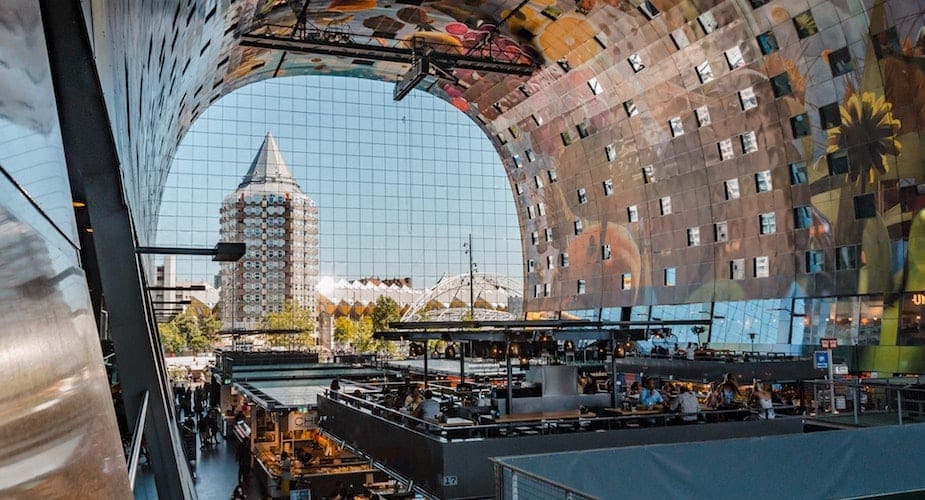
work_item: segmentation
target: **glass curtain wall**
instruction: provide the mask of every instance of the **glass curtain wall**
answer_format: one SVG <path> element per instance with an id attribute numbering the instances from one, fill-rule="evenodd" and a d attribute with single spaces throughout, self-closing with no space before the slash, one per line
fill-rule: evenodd
<path id="1" fill-rule="evenodd" d="M 274 135 L 285 160 L 305 193 L 317 202 L 320 222 L 320 275 L 347 279 L 411 277 L 414 288 L 430 287 L 443 275 L 468 273 L 468 258 L 462 245 L 471 233 L 478 272 L 500 273 L 522 281 L 520 234 L 511 189 L 499 157 L 486 136 L 470 119 L 445 102 L 417 90 L 400 102 L 392 101 L 392 85 L 364 79 L 316 76 L 280 78 L 249 85 L 217 101 L 198 119 L 180 145 L 170 171 L 159 218 L 157 244 L 167 246 L 211 247 L 218 240 L 219 209 L 222 198 L 236 189 L 268 131 Z M 213 282 L 219 267 L 205 259 L 176 257 L 176 281 Z"/>

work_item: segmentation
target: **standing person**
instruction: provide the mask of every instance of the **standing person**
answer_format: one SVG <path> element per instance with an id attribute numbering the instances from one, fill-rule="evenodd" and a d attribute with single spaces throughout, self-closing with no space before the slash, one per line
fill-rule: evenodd
<path id="1" fill-rule="evenodd" d="M 249 478 L 251 467 L 251 455 L 249 441 L 245 440 L 239 444 L 236 452 L 237 456 L 236 457 L 239 465 L 238 478 L 238 483 L 246 484 Z"/>
<path id="2" fill-rule="evenodd" d="M 758 419 L 774 419 L 776 416 L 773 407 L 772 395 L 762 384 L 757 383 L 753 392 L 753 396 L 757 401 L 759 408 Z"/>
<path id="3" fill-rule="evenodd" d="M 721 384 L 724 405 L 731 405 L 735 403 L 735 398 L 741 395 L 741 392 L 735 380 L 734 374 L 726 373 Z"/>
<path id="4" fill-rule="evenodd" d="M 292 463 L 287 451 L 282 451 L 280 457 L 280 466 L 281 472 L 280 476 L 281 484 L 280 492 L 284 498 L 288 498 L 290 495 L 291 469 Z"/>

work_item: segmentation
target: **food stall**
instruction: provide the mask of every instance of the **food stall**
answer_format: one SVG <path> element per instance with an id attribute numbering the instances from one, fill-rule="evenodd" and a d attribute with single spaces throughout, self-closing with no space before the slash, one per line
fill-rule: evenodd
<path id="1" fill-rule="evenodd" d="M 281 456 L 284 451 L 290 459 L 290 493 L 302 490 L 310 490 L 312 497 L 323 497 L 336 490 L 339 484 L 351 490 L 359 490 L 363 485 L 388 479 L 386 475 L 373 467 L 369 460 L 356 455 L 322 433 L 318 426 L 317 395 L 329 390 L 332 378 L 316 379 L 265 380 L 234 383 L 234 390 L 248 405 L 248 416 L 234 426 L 235 434 L 248 432 L 254 457 L 253 473 L 270 497 L 281 495 L 283 471 L 281 465 Z M 342 380 L 341 385 L 343 392 L 367 389 L 365 384 Z"/>

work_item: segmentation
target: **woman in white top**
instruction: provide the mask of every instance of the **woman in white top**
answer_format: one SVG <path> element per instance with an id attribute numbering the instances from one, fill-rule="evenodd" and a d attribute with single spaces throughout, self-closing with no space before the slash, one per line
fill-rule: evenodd
<path id="1" fill-rule="evenodd" d="M 771 393 L 767 390 L 765 385 L 760 384 L 756 384 L 756 388 L 753 393 L 753 395 L 757 400 L 759 408 L 758 419 L 774 419 L 776 416 L 773 408 L 772 397 Z"/>

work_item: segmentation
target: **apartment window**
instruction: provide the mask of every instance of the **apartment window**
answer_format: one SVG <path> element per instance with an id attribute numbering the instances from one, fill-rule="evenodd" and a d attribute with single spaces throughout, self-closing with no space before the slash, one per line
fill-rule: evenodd
<path id="1" fill-rule="evenodd" d="M 748 110 L 757 107 L 757 98 L 755 93 L 753 87 L 748 87 L 738 92 L 742 110 Z"/>
<path id="2" fill-rule="evenodd" d="M 542 188 L 544 185 L 542 180 L 540 176 L 534 176 L 534 180 L 536 188 Z"/>
<path id="3" fill-rule="evenodd" d="M 741 50 L 738 46 L 736 46 L 729 49 L 724 52 L 725 57 L 730 70 L 736 69 L 745 65 L 745 62 Z"/>
<path id="4" fill-rule="evenodd" d="M 778 98 L 792 94 L 792 88 L 788 72 L 786 72 L 773 76 L 770 80 L 773 93 L 776 98 Z"/>
<path id="5" fill-rule="evenodd" d="M 808 182 L 808 178 L 806 166 L 805 162 L 798 162 L 789 164 L 790 178 L 791 184 L 794 185 L 806 184 Z"/>
<path id="6" fill-rule="evenodd" d="M 730 261 L 730 280 L 741 280 L 745 278 L 745 259 L 734 259 Z"/>
<path id="7" fill-rule="evenodd" d="M 683 28 L 673 31 L 670 35 L 672 40 L 678 50 L 682 49 L 690 45 L 690 40 Z"/>
<path id="8" fill-rule="evenodd" d="M 586 291 L 586 281 L 582 279 L 578 279 L 580 280 L 577 280 L 577 294 L 584 294 Z"/>
<path id="9" fill-rule="evenodd" d="M 779 50 L 779 46 L 775 36 L 772 31 L 770 31 L 763 33 L 757 37 L 757 41 L 761 51 L 763 55 L 768 55 Z"/>
<path id="10" fill-rule="evenodd" d="M 589 136 L 590 132 L 590 123 L 586 120 L 576 125 L 577 130 L 580 138 L 585 138 Z"/>
<path id="11" fill-rule="evenodd" d="M 621 289 L 628 290 L 632 289 L 632 273 L 622 273 L 621 278 Z"/>
<path id="12" fill-rule="evenodd" d="M 638 213 L 638 209 L 636 205 L 632 205 L 627 208 L 628 222 L 632 223 L 633 222 L 638 222 L 639 218 Z"/>
<path id="13" fill-rule="evenodd" d="M 522 185 L 518 183 L 519 184 L 515 184 L 515 189 L 517 194 L 519 195 L 523 194 L 524 190 L 524 189 Z"/>
<path id="14" fill-rule="evenodd" d="M 718 144 L 718 147 L 720 155 L 720 159 L 723 161 L 730 159 L 734 157 L 733 144 L 731 138 L 720 141 Z"/>
<path id="15" fill-rule="evenodd" d="M 743 154 L 747 154 L 755 152 L 758 150 L 757 139 L 755 131 L 750 131 L 741 135 L 740 138 L 741 145 L 743 150 Z"/>
<path id="16" fill-rule="evenodd" d="M 654 169 L 653 165 L 648 165 L 643 167 L 642 171 L 643 173 L 644 182 L 647 184 L 655 182 Z"/>
<path id="17" fill-rule="evenodd" d="M 558 179 L 556 170 L 552 169 L 551 169 L 547 171 L 547 175 L 550 183 L 556 183 Z"/>
<path id="18" fill-rule="evenodd" d="M 753 262 L 754 267 L 753 276 L 756 278 L 763 278 L 769 276 L 769 258 L 765 256 L 754 257 Z"/>
<path id="19" fill-rule="evenodd" d="M 724 242 L 728 241 L 728 223 L 725 221 L 721 221 L 714 224 L 714 234 L 716 242 Z"/>
<path id="20" fill-rule="evenodd" d="M 560 268 L 561 267 L 568 267 L 569 265 L 569 254 L 567 253 L 561 253 L 559 257 Z"/>
<path id="21" fill-rule="evenodd" d="M 807 273 L 816 273 L 824 271 L 824 262 L 825 258 L 823 250 L 810 250 L 805 253 L 805 269 Z"/>
<path id="22" fill-rule="evenodd" d="M 848 155 L 847 151 L 841 150 L 827 155 L 827 162 L 829 175 L 842 175 L 848 173 L 849 169 Z"/>
<path id="23" fill-rule="evenodd" d="M 807 112 L 794 116 L 790 118 L 791 125 L 794 138 L 798 138 L 806 136 L 810 134 L 810 123 Z"/>
<path id="24" fill-rule="evenodd" d="M 771 174 L 770 170 L 763 170 L 765 171 L 760 171 L 755 174 L 756 185 L 756 189 L 758 193 L 770 191 L 773 189 Z"/>
<path id="25" fill-rule="evenodd" d="M 525 150 L 525 155 L 529 163 L 535 161 L 535 156 L 532 150 L 533 149 L 529 149 Z"/>
<path id="26" fill-rule="evenodd" d="M 520 168 L 522 167 L 522 163 L 519 155 L 513 155 L 513 160 L 515 167 L 516 168 Z"/>
<path id="27" fill-rule="evenodd" d="M 693 227 L 687 229 L 687 246 L 698 246 L 700 243 L 700 231 L 699 227 Z"/>
<path id="28" fill-rule="evenodd" d="M 878 59 L 893 55 L 900 55 L 902 51 L 895 26 L 886 30 L 873 35 L 872 36 L 875 54 Z"/>
<path id="29" fill-rule="evenodd" d="M 573 222 L 574 234 L 578 235 L 582 234 L 583 230 L 583 225 L 581 220 L 577 220 Z"/>
<path id="30" fill-rule="evenodd" d="M 587 194 L 585 188 L 579 188 L 577 191 L 578 204 L 583 204 L 587 203 Z"/>
<path id="31" fill-rule="evenodd" d="M 671 200 L 670 196 L 667 196 L 660 198 L 659 202 L 660 206 L 660 211 L 661 215 L 667 215 L 672 213 Z"/>
<path id="32" fill-rule="evenodd" d="M 500 133 L 496 135 L 496 136 L 499 142 L 503 145 L 503 144 L 507 144 L 507 140 L 506 137 L 502 134 Z"/>
<path id="33" fill-rule="evenodd" d="M 645 68 L 645 66 L 639 54 L 631 54 L 628 59 L 628 61 L 634 72 L 638 72 Z"/>
<path id="34" fill-rule="evenodd" d="M 729 179 L 724 182 L 725 197 L 727 201 L 728 200 L 739 199 L 740 195 L 738 179 Z"/>
<path id="35" fill-rule="evenodd" d="M 753 9 L 756 9 L 766 4 L 769 0 L 749 0 L 750 4 Z"/>
<path id="36" fill-rule="evenodd" d="M 537 126 L 541 126 L 543 123 L 543 121 L 542 117 L 536 114 L 532 114 L 531 117 Z"/>
<path id="37" fill-rule="evenodd" d="M 820 122 L 823 129 L 830 129 L 841 125 L 841 116 L 839 106 L 837 102 L 835 102 L 822 106 L 819 108 Z"/>
<path id="38" fill-rule="evenodd" d="M 664 268 L 664 286 L 669 287 L 676 286 L 676 268 Z"/>
<path id="39" fill-rule="evenodd" d="M 712 70 L 708 61 L 704 61 L 696 66 L 695 68 L 701 83 L 704 84 L 714 79 L 714 76 Z"/>
<path id="40" fill-rule="evenodd" d="M 635 116 L 639 112 L 633 100 L 629 98 L 629 100 L 623 102 L 623 106 L 625 111 L 629 117 Z"/>
<path id="41" fill-rule="evenodd" d="M 828 59 L 832 75 L 835 77 L 842 75 L 854 70 L 854 66 L 852 62 L 851 55 L 847 46 L 830 53 Z"/>
<path id="42" fill-rule="evenodd" d="M 702 106 L 695 109 L 695 115 L 698 122 L 698 126 L 701 127 L 707 126 L 711 124 L 711 119 L 708 107 L 706 106 Z"/>
<path id="43" fill-rule="evenodd" d="M 543 296 L 546 297 L 550 296 L 551 292 L 551 284 L 549 283 L 544 283 L 543 286 Z"/>
<path id="44" fill-rule="evenodd" d="M 818 28 L 810 10 L 807 10 L 793 17 L 793 22 L 799 38 L 803 39 L 818 33 Z"/>
<path id="45" fill-rule="evenodd" d="M 552 269 L 554 269 L 555 265 L 555 258 L 551 255 L 546 257 L 547 268 L 551 270 Z"/>
<path id="46" fill-rule="evenodd" d="M 563 143 L 566 146 L 570 145 L 573 141 L 573 139 L 571 136 L 570 132 L 566 130 L 560 133 L 560 136 Z"/>
<path id="47" fill-rule="evenodd" d="M 549 242 L 553 241 L 553 229 L 551 228 L 546 228 L 545 231 L 545 242 Z"/>
<path id="48" fill-rule="evenodd" d="M 534 246 L 538 244 L 539 240 L 539 236 L 537 231 L 533 231 L 532 233 L 531 231 L 531 241 Z"/>
<path id="49" fill-rule="evenodd" d="M 706 34 L 712 33 L 714 31 L 718 28 L 718 24 L 715 17 L 711 11 L 708 11 L 700 15 L 697 19 L 700 25 Z"/>
<path id="50" fill-rule="evenodd" d="M 608 162 L 614 161 L 616 157 L 616 153 L 615 146 L 612 144 L 605 146 L 605 154 Z"/>
<path id="51" fill-rule="evenodd" d="M 508 130 L 513 139 L 515 139 L 519 138 L 519 132 L 516 126 L 514 125 L 513 125 L 508 128 Z"/>
<path id="52" fill-rule="evenodd" d="M 611 246 L 608 244 L 604 244 L 606 245 L 602 245 L 602 260 L 608 260 L 612 257 Z"/>
<path id="53" fill-rule="evenodd" d="M 604 181 L 603 180 L 602 186 L 603 185 L 604 196 L 609 196 L 613 194 L 613 190 L 614 188 L 612 179 L 608 179 Z"/>
<path id="54" fill-rule="evenodd" d="M 677 137 L 684 134 L 683 125 L 680 117 L 674 117 L 669 120 L 670 129 L 673 137 Z"/>
<path id="55" fill-rule="evenodd" d="M 538 284 L 534 286 L 534 288 L 533 297 L 536 298 L 540 297 L 542 293 L 543 287 L 542 289 L 542 285 Z"/>
<path id="56" fill-rule="evenodd" d="M 527 207 L 527 217 L 532 220 L 535 216 L 534 208 L 532 205 Z"/>
<path id="57" fill-rule="evenodd" d="M 776 214 L 773 212 L 767 213 L 759 214 L 759 218 L 760 234 L 771 234 L 776 232 Z"/>
<path id="58" fill-rule="evenodd" d="M 854 245 L 836 247 L 836 270 L 841 270 L 856 269 L 858 265 L 858 246 Z"/>
<path id="59" fill-rule="evenodd" d="M 866 193 L 868 194 L 859 195 L 854 197 L 854 210 L 856 219 L 861 219 L 875 217 L 877 214 L 875 193 Z"/>
<path id="60" fill-rule="evenodd" d="M 539 202 L 536 206 L 536 208 L 537 216 L 541 216 L 539 217 L 545 216 L 546 212 L 545 209 L 545 205 L 543 202 Z"/>
<path id="61" fill-rule="evenodd" d="M 530 272 L 534 272 L 535 270 L 535 260 L 530 258 L 527 262 L 527 271 Z"/>
<path id="62" fill-rule="evenodd" d="M 648 19 L 652 19 L 660 14 L 659 10 L 652 4 L 650 0 L 643 0 L 638 6 L 638 8 Z"/>
<path id="63" fill-rule="evenodd" d="M 602 86 L 596 77 L 592 77 L 587 83 L 591 90 L 593 95 L 597 95 L 603 92 Z"/>
<path id="64" fill-rule="evenodd" d="M 812 210 L 810 206 L 802 206 L 794 209 L 794 222 L 795 228 L 800 229 L 804 229 L 809 228 L 812 224 Z"/>

